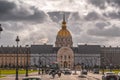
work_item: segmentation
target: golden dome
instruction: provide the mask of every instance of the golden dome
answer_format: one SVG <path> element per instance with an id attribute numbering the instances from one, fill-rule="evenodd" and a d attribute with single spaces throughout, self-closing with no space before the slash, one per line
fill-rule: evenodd
<path id="1" fill-rule="evenodd" d="M 71 36 L 70 32 L 66 29 L 61 29 L 58 33 L 57 37 L 58 36 L 63 37 L 70 37 Z"/>
<path id="2" fill-rule="evenodd" d="M 71 37 L 71 35 L 69 31 L 67 29 L 65 18 L 65 13 L 63 16 L 62 29 L 58 32 L 57 36 L 64 37 Z"/>

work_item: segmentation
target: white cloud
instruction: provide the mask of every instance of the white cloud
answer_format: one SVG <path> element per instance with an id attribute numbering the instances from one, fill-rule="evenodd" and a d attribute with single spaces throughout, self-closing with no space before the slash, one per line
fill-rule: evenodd
<path id="1" fill-rule="evenodd" d="M 115 7 L 103 0 L 97 1 L 97 3 L 96 4 L 95 0 L 89 0 L 91 2 L 88 2 L 88 0 L 9 0 L 12 3 L 8 3 L 9 5 L 13 4 L 15 5 L 9 8 L 11 11 L 7 13 L 4 14 L 6 14 L 10 13 L 9 15 L 5 16 L 0 16 L 1 17 L 1 23 L 4 30 L 1 35 L 1 44 L 6 45 L 10 45 L 15 44 L 15 39 L 17 35 L 19 35 L 21 40 L 21 44 L 23 45 L 35 43 L 46 43 L 46 42 L 54 44 L 56 37 L 57 33 L 61 28 L 62 14 L 58 12 L 63 11 L 68 12 L 66 16 L 67 16 L 67 25 L 73 37 L 74 44 L 81 43 L 92 43 L 110 45 L 117 45 L 117 42 L 118 44 L 120 38 L 118 37 L 119 35 L 119 29 L 120 23 L 119 18 L 119 8 L 117 8 Z M 104 7 L 101 7 L 102 3 L 104 3 Z M 116 25 L 118 27 L 112 27 L 112 25 Z M 115 43 L 112 39 L 113 39 L 113 37 L 116 41 Z M 106 17 L 104 13 L 106 13 L 107 16 Z M 116 0 L 115 0 L 116 2 L 118 1 Z M 119 4 L 117 3 L 116 3 L 117 5 Z M 86 32 L 90 31 L 89 32 L 89 33 Z M 117 36 L 117 38 L 114 37 Z M 113 12 L 112 14 L 110 13 Z M 0 9 L 1 11 L 1 7 Z"/>

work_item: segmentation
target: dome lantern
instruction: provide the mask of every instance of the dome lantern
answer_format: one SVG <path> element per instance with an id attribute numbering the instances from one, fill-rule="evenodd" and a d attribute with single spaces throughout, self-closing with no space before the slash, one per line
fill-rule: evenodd
<path id="1" fill-rule="evenodd" d="M 64 12 L 63 17 L 62 28 L 62 29 L 66 29 L 66 23 L 65 18 L 65 14 Z"/>

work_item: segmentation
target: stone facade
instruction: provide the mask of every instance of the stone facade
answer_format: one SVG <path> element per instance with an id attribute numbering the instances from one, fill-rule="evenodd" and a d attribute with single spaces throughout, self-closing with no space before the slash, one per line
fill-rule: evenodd
<path id="1" fill-rule="evenodd" d="M 110 64 L 118 66 L 119 64 L 120 66 L 119 60 L 120 62 L 120 57 L 119 59 L 120 55 L 120 47 L 110 47 L 112 46 L 107 47 L 103 46 L 105 47 L 101 47 L 101 64 L 104 65 L 109 66 Z"/>
<path id="2" fill-rule="evenodd" d="M 100 59 L 101 55 L 101 47 L 98 45 L 78 45 L 78 47 L 53 47 L 53 45 L 32 45 L 31 48 L 31 65 L 37 64 L 38 66 L 39 64 L 39 57 L 43 65 L 49 65 L 54 62 L 58 62 L 58 64 L 59 64 L 61 68 L 67 67 L 68 68 L 73 68 L 74 66 L 75 65 L 83 63 L 86 65 L 92 66 L 96 65 L 100 65 L 101 62 L 100 61 L 101 57 Z M 68 65 L 65 65 L 66 64 Z"/>
<path id="3" fill-rule="evenodd" d="M 1 46 L 0 49 L 0 66 L 3 67 L 15 67 L 16 65 L 17 56 L 16 58 L 17 55 L 17 48 L 13 46 L 14 47 L 8 47 L 10 46 L 5 47 Z M 26 65 L 27 58 L 26 60 L 27 52 L 29 57 L 28 58 L 28 63 L 30 63 L 30 50 L 28 48 L 22 47 L 20 46 L 18 49 L 18 65 L 22 67 L 25 67 Z"/>
<path id="4" fill-rule="evenodd" d="M 70 62 L 72 62 L 73 61 L 72 66 L 75 65 L 83 63 L 86 65 L 92 66 L 97 65 L 102 65 L 109 66 L 110 64 L 115 65 L 120 65 L 119 61 L 120 51 L 120 47 L 101 47 L 98 45 L 78 45 L 78 47 L 71 47 L 71 48 L 73 52 L 70 56 L 72 55 L 72 56 L 74 60 L 71 61 Z M 61 54 L 61 55 L 60 55 L 58 55 L 61 48 L 62 47 L 53 47 L 53 45 L 31 45 L 31 46 L 28 51 L 29 53 L 29 65 L 39 65 L 39 57 L 42 63 L 42 65 L 49 65 L 54 62 L 57 62 L 58 61 L 61 66 L 61 62 L 59 62 L 64 60 L 65 59 L 60 59 L 59 60 L 60 56 L 63 54 L 61 53 L 65 54 L 66 53 L 69 62 L 69 59 L 69 53 L 70 49 L 68 52 L 67 51 L 64 53 L 62 52 L 59 54 Z M 17 50 L 16 47 L 12 46 L 14 47 L 7 47 L 9 46 L 5 47 L 1 46 L 0 49 L 0 66 L 15 66 L 16 64 L 16 54 Z M 24 47 L 19 47 L 19 51 L 18 58 L 19 65 L 21 65 L 25 67 L 26 63 L 27 49 Z M 65 50 L 61 50 L 63 51 Z M 74 54 L 74 58 L 73 56 Z M 62 57 L 64 58 L 65 58 L 65 57 Z M 64 56 L 66 55 L 64 55 L 63 55 Z M 63 66 L 63 63 L 62 64 Z"/>
<path id="5" fill-rule="evenodd" d="M 61 48 L 60 48 L 57 54 L 57 61 L 59 64 L 61 68 L 73 68 L 74 64 L 74 54 L 72 49 L 68 47 L 63 47 Z"/>

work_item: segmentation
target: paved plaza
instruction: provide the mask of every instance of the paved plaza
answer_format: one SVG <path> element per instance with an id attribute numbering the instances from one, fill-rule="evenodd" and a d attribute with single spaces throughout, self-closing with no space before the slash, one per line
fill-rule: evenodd
<path id="1" fill-rule="evenodd" d="M 79 75 L 80 72 L 77 72 L 77 75 L 72 75 L 74 74 L 68 75 L 64 75 L 63 73 L 59 79 L 58 75 L 56 75 L 54 79 L 51 77 L 53 76 L 46 74 L 48 75 L 43 74 L 45 75 L 39 75 L 36 73 L 29 74 L 29 76 L 41 76 L 42 80 L 97 80 L 101 80 L 101 76 L 103 75 L 99 74 L 96 74 L 88 73 L 88 75 L 83 78 L 79 77 L 80 73 Z M 1 80 L 15 80 L 15 75 L 8 75 L 7 77 L 3 78 L 0 79 Z M 25 77 L 25 75 L 19 75 L 19 80 L 22 80 L 23 77 Z"/>

